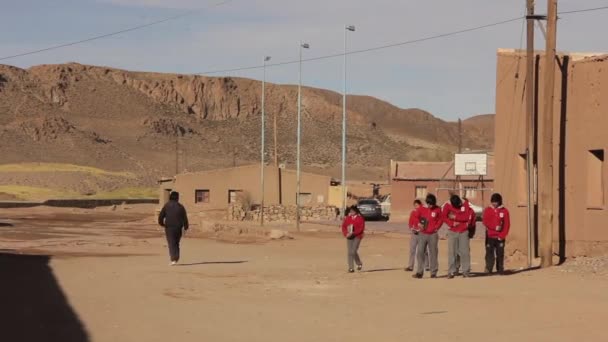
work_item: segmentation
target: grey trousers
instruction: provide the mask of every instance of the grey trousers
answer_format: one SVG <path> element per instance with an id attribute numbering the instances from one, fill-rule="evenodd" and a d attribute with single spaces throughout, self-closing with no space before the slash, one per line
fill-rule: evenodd
<path id="1" fill-rule="evenodd" d="M 360 246 L 361 242 L 361 238 L 356 238 L 349 240 L 350 239 L 345 240 L 347 241 L 347 260 L 349 269 L 354 269 L 354 263 L 358 266 L 362 265 L 362 263 L 358 253 L 358 250 Z"/>
<path id="2" fill-rule="evenodd" d="M 423 274 L 424 272 L 425 257 L 428 249 L 428 257 L 431 275 L 436 275 L 438 271 L 438 234 L 436 233 L 430 235 L 421 233 L 418 235 L 417 258 L 417 263 L 416 274 Z"/>
<path id="3" fill-rule="evenodd" d="M 411 235 L 410 242 L 409 260 L 408 264 L 408 268 L 414 269 L 415 263 L 415 261 L 417 257 L 417 248 L 419 244 L 419 239 L 420 233 L 416 234 L 412 233 Z M 425 254 L 425 260 L 424 262 L 425 268 L 429 269 L 429 258 L 428 247 Z"/>
<path id="4" fill-rule="evenodd" d="M 467 231 L 461 233 L 457 233 L 452 231 L 448 231 L 448 273 L 454 275 L 460 265 L 463 274 L 469 273 L 471 268 L 470 257 L 470 240 Z M 458 258 L 460 262 L 458 264 Z"/>

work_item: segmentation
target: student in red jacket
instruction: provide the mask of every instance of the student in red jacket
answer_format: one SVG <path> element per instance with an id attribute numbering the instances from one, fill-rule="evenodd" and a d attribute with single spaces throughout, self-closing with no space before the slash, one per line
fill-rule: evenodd
<path id="1" fill-rule="evenodd" d="M 413 204 L 415 209 L 411 212 L 409 220 L 409 228 L 411 232 L 410 243 L 409 261 L 405 271 L 410 272 L 414 270 L 416 255 L 417 247 L 419 243 L 419 227 L 421 211 L 423 209 L 421 200 L 416 199 Z M 425 267 L 427 271 L 430 270 L 429 266 L 428 247 L 425 253 Z"/>
<path id="2" fill-rule="evenodd" d="M 342 231 L 344 236 L 347 240 L 347 251 L 348 273 L 354 273 L 354 264 L 357 264 L 357 270 L 361 271 L 363 266 L 358 252 L 365 229 L 365 221 L 356 205 L 352 205 L 348 210 L 342 225 Z"/>
<path id="3" fill-rule="evenodd" d="M 423 278 L 424 268 L 425 251 L 428 250 L 431 278 L 437 278 L 438 264 L 437 260 L 438 256 L 438 235 L 437 233 L 443 223 L 441 212 L 441 208 L 437 206 L 437 200 L 434 194 L 428 194 L 425 201 L 427 206 L 421 209 L 420 216 L 420 222 L 418 226 L 420 232 L 418 236 L 419 239 L 417 249 L 417 262 L 416 273 L 411 277 L 419 279 Z"/>
<path id="4" fill-rule="evenodd" d="M 503 205 L 502 195 L 496 193 L 491 196 L 491 206 L 485 209 L 483 215 L 483 223 L 487 229 L 486 240 L 486 273 L 492 273 L 495 263 L 498 274 L 504 273 L 504 253 L 507 235 L 508 235 L 510 227 L 510 217 L 509 212 Z"/>
<path id="5" fill-rule="evenodd" d="M 452 195 L 449 202 L 444 206 L 443 213 L 443 218 L 448 228 L 448 279 L 454 278 L 458 266 L 462 266 L 462 275 L 469 278 L 471 265 L 470 260 L 469 225 L 471 221 L 471 216 L 475 214 L 470 207 L 463 205 L 462 201 L 458 195 Z M 460 265 L 457 265 L 457 259 L 460 259 Z"/>

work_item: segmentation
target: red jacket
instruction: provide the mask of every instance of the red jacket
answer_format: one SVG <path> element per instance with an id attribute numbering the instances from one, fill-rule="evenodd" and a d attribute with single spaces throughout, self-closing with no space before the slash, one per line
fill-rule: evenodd
<path id="1" fill-rule="evenodd" d="M 471 221 L 471 216 L 475 216 L 473 210 L 468 206 L 463 205 L 459 208 L 454 208 L 449 202 L 444 206 L 442 214 L 445 223 L 451 231 L 458 233 L 462 233 L 468 231 L 468 228 Z M 453 219 L 449 218 L 450 212 L 454 217 Z"/>
<path id="2" fill-rule="evenodd" d="M 468 200 L 464 200 L 463 205 L 470 209 L 471 209 L 472 213 L 470 223 L 469 221 L 469 225 L 470 227 L 474 227 L 476 226 L 477 218 L 475 211 L 470 207 L 470 204 Z"/>
<path id="3" fill-rule="evenodd" d="M 424 234 L 430 235 L 436 233 L 441 227 L 443 223 L 442 213 L 441 212 L 441 208 L 437 206 L 429 208 L 428 207 L 420 208 L 420 218 L 424 218 L 427 222 L 427 228 L 419 231 Z"/>
<path id="4" fill-rule="evenodd" d="M 419 226 L 418 226 L 420 222 L 421 212 L 422 206 L 418 208 L 413 210 L 412 211 L 409 218 L 409 228 L 413 230 L 419 230 Z"/>
<path id="5" fill-rule="evenodd" d="M 509 211 L 503 206 L 497 208 L 489 207 L 484 210 L 483 217 L 483 223 L 487 229 L 487 236 L 491 238 L 503 240 L 507 237 L 510 227 L 510 218 Z"/>
<path id="6" fill-rule="evenodd" d="M 363 238 L 364 234 L 365 226 L 365 221 L 363 217 L 359 215 L 353 216 L 349 215 L 345 217 L 342 226 L 342 230 L 344 237 L 348 237 L 348 226 L 352 224 L 353 226 L 353 234 L 359 238 Z"/>

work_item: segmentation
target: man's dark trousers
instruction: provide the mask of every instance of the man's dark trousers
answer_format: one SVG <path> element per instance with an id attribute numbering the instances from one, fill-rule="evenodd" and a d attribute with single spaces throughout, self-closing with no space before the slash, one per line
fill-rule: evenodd
<path id="1" fill-rule="evenodd" d="M 180 255 L 180 242 L 182 235 L 182 228 L 165 227 L 165 230 L 169 251 L 171 261 L 175 261 L 175 262 L 179 261 Z"/>

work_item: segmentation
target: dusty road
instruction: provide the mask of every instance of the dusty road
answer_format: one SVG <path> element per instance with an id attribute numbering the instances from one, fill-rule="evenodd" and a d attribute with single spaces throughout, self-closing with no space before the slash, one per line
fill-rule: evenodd
<path id="1" fill-rule="evenodd" d="M 345 272 L 345 242 L 334 232 L 319 231 L 294 234 L 296 239 L 238 244 L 201 238 L 192 233 L 183 243 L 182 266 L 169 267 L 163 241 L 146 210 L 120 212 L 35 209 L 0 211 L 0 269 L 2 273 L 1 292 L 0 340 L 9 341 L 399 341 L 606 341 L 603 325 L 608 317 L 608 276 L 566 271 L 562 266 L 546 270 L 519 271 L 517 261 L 510 260 L 507 267 L 516 270 L 512 275 L 449 280 L 445 278 L 416 280 L 403 270 L 409 237 L 392 234 L 372 234 L 363 241 L 361 253 L 366 271 L 352 275 Z M 476 240 L 472 247 L 474 272 L 482 270 L 482 245 Z M 440 247 L 440 273 L 445 276 L 447 248 L 443 240 Z M 51 256 L 25 256 L 19 253 Z"/>

